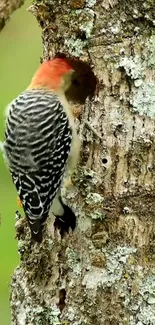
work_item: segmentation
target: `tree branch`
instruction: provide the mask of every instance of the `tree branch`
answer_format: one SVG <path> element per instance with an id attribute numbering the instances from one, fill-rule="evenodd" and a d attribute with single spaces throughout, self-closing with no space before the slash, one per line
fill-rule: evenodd
<path id="1" fill-rule="evenodd" d="M 20 6 L 24 4 L 24 0 L 1 0 L 0 3 L 0 30 L 2 30 L 5 25 L 6 21 L 10 18 L 9 17 L 12 13 L 14 11 L 20 7 Z"/>

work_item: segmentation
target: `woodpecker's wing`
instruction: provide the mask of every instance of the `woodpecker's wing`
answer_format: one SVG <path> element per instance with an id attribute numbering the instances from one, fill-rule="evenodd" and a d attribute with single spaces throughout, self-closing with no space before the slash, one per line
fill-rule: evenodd
<path id="1" fill-rule="evenodd" d="M 48 215 L 51 204 L 59 188 L 65 168 L 65 165 L 70 151 L 72 134 L 66 114 L 57 96 L 50 92 L 46 92 L 39 90 L 33 90 L 24 92 L 11 103 L 8 112 L 6 127 L 6 140 L 4 146 L 6 159 L 15 185 L 20 198 L 32 232 L 34 239 L 41 238 L 41 233 L 42 225 L 45 221 Z"/>

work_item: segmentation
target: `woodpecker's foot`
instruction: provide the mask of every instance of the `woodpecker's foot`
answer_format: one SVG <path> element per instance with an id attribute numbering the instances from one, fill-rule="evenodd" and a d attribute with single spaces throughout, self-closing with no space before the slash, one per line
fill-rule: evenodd
<path id="1" fill-rule="evenodd" d="M 18 195 L 17 200 L 17 204 L 19 208 L 20 208 L 24 207 L 22 205 L 22 203 L 20 199 Z"/>
<path id="2" fill-rule="evenodd" d="M 67 233 L 69 232 L 69 228 L 71 228 L 73 232 L 74 228 L 75 230 L 76 224 L 76 217 L 72 210 L 66 205 L 64 204 L 63 203 L 64 213 L 62 216 L 55 216 L 55 220 L 54 225 L 55 228 L 59 229 L 60 233 L 62 237 Z"/>

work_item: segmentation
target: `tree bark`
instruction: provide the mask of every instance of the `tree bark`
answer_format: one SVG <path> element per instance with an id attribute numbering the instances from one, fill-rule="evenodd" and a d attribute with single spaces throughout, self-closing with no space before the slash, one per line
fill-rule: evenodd
<path id="1" fill-rule="evenodd" d="M 83 126 L 83 143 L 78 171 L 74 176 L 72 188 L 64 193 L 67 204 L 72 207 L 78 218 L 78 224 L 76 230 L 63 238 L 54 230 L 52 217 L 48 219 L 45 238 L 42 244 L 30 246 L 30 233 L 26 227 L 22 234 L 18 223 L 18 246 L 21 256 L 21 263 L 12 276 L 11 295 L 12 325 L 62 324 L 67 325 L 155 325 L 155 165 L 155 45 L 155 3 L 151 0 L 119 0 L 77 0 L 63 1 L 37 0 L 30 8 L 42 28 L 44 52 L 43 57 L 47 59 L 57 55 L 65 55 L 76 58 L 88 63 L 98 79 L 95 95 L 87 104 L 82 114 L 101 136 L 97 137 L 94 132 Z M 82 76 L 82 88 L 87 88 L 89 79 Z"/>
<path id="2" fill-rule="evenodd" d="M 14 11 L 21 6 L 24 2 L 24 0 L 1 0 L 0 3 L 0 31 L 4 27 L 6 22 L 9 18 L 9 17 L 12 13 Z"/>

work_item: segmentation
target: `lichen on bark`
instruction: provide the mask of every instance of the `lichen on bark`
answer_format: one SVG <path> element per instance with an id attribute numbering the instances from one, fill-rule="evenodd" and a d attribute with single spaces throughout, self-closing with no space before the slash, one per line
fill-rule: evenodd
<path id="1" fill-rule="evenodd" d="M 12 280 L 11 306 L 12 310 L 12 325 L 40 324 L 91 325 L 154 325 L 155 321 L 155 290 L 154 268 L 155 264 L 155 250 L 154 246 L 155 226 L 154 218 L 155 212 L 155 138 L 154 123 L 155 101 L 154 95 L 155 81 L 154 77 L 155 37 L 155 14 L 154 1 L 148 0 L 121 1 L 117 0 L 75 1 L 35 0 L 30 10 L 36 17 L 41 27 L 44 50 L 42 59 L 47 59 L 57 55 L 65 55 L 76 58 L 88 63 L 99 81 L 94 96 L 90 101 L 88 116 L 89 122 L 101 137 L 97 138 L 91 130 L 83 128 L 83 143 L 79 167 L 73 178 L 73 185 L 71 189 L 63 193 L 66 201 L 74 210 L 78 218 L 77 229 L 62 239 L 58 233 L 54 231 L 52 218 L 48 219 L 44 242 L 40 245 L 30 245 L 30 234 L 26 226 L 18 235 L 21 264 L 15 271 Z M 87 88 L 87 79 L 81 80 L 82 88 Z"/>

